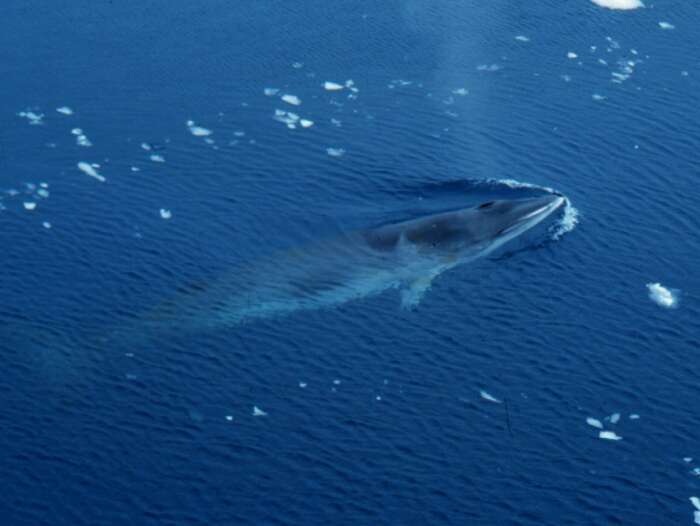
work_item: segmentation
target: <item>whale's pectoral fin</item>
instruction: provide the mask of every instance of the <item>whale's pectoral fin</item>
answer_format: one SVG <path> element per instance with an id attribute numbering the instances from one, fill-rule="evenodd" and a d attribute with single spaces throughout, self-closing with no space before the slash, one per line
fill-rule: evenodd
<path id="1" fill-rule="evenodd" d="M 425 293 L 430 287 L 435 274 L 433 274 L 426 276 L 422 276 L 407 283 L 405 287 L 401 289 L 401 305 L 403 309 L 412 310 L 418 306 Z"/>

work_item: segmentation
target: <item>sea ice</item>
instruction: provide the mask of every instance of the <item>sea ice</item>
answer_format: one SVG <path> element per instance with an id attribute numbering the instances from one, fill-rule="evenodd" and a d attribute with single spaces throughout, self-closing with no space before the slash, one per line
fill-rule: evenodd
<path id="1" fill-rule="evenodd" d="M 621 440 L 622 440 L 622 437 L 616 434 L 615 432 L 611 431 L 600 431 L 599 434 L 599 438 L 603 439 L 616 441 Z"/>
<path id="2" fill-rule="evenodd" d="M 670 308 L 675 308 L 678 304 L 678 297 L 679 291 L 676 289 L 670 289 L 658 283 L 648 283 L 646 284 L 649 294 L 649 298 L 661 307 Z"/>
<path id="3" fill-rule="evenodd" d="M 267 416 L 267 413 L 256 406 L 254 406 L 253 409 L 253 416 Z"/>
<path id="4" fill-rule="evenodd" d="M 480 396 L 484 399 L 491 402 L 497 403 L 501 404 L 501 401 L 490 394 L 484 390 L 480 390 Z"/>
<path id="5" fill-rule="evenodd" d="M 531 39 L 526 36 L 522 35 L 517 35 L 516 37 L 515 35 L 515 40 L 522 42 L 529 42 L 530 40 Z"/>
<path id="6" fill-rule="evenodd" d="M 43 120 L 44 114 L 36 113 L 32 111 L 24 111 L 17 114 L 19 116 L 27 119 L 31 125 L 38 125 L 43 124 Z"/>
<path id="7" fill-rule="evenodd" d="M 630 414 L 629 417 L 629 419 L 634 420 L 636 420 L 640 418 L 640 415 L 638 414 Z"/>
<path id="8" fill-rule="evenodd" d="M 297 106 L 301 104 L 301 99 L 295 95 L 289 94 L 284 94 L 280 99 L 289 104 Z"/>
<path id="9" fill-rule="evenodd" d="M 333 157 L 340 157 L 344 155 L 346 151 L 342 148 L 338 148 L 328 147 L 326 150 L 327 154 Z"/>
<path id="10" fill-rule="evenodd" d="M 578 56 L 575 52 L 568 52 L 567 54 L 567 58 L 571 59 L 575 59 L 579 57 Z"/>
<path id="11" fill-rule="evenodd" d="M 666 30 L 670 30 L 675 29 L 675 26 L 672 24 L 668 22 L 662 21 L 661 20 L 658 24 L 660 28 Z"/>
<path id="12" fill-rule="evenodd" d="M 324 82 L 324 89 L 330 91 L 336 91 L 341 90 L 345 87 L 344 86 L 340 84 L 333 82 L 328 81 Z"/>
<path id="13" fill-rule="evenodd" d="M 693 505 L 697 510 L 700 510 L 700 498 L 696 497 L 697 496 L 693 496 L 689 498 L 689 499 Z"/>
<path id="14" fill-rule="evenodd" d="M 42 226 L 46 229 L 51 229 L 52 226 L 50 222 L 46 221 L 45 220 L 42 224 Z"/>
<path id="15" fill-rule="evenodd" d="M 171 218 L 172 217 L 172 213 L 170 210 L 161 208 L 160 210 L 160 214 L 161 218 L 166 219 L 166 220 Z"/>
<path id="16" fill-rule="evenodd" d="M 614 424 L 616 424 L 620 419 L 620 413 L 613 413 L 609 418 L 611 423 Z"/>
<path id="17" fill-rule="evenodd" d="M 269 88 L 269 87 L 264 89 L 264 94 L 267 96 L 275 96 L 279 91 L 279 89 L 275 88 Z"/>
<path id="18" fill-rule="evenodd" d="M 26 210 L 34 210 L 36 207 L 37 206 L 35 202 L 24 202 L 23 205 Z"/>
<path id="19" fill-rule="evenodd" d="M 230 422 L 231 421 L 233 421 L 233 416 L 231 415 L 226 415 L 226 420 Z"/>
<path id="20" fill-rule="evenodd" d="M 495 64 L 482 64 L 477 66 L 477 71 L 495 72 L 501 69 L 500 65 L 493 63 Z"/>
<path id="21" fill-rule="evenodd" d="M 592 0 L 593 3 L 599 6 L 611 9 L 623 10 L 627 10 L 636 9 L 644 6 L 641 0 Z"/>
<path id="22" fill-rule="evenodd" d="M 589 418 L 586 418 L 586 423 L 591 426 L 599 429 L 603 429 L 603 426 L 600 420 L 591 417 L 587 417 Z"/>
<path id="23" fill-rule="evenodd" d="M 188 120 L 186 124 L 192 134 L 193 135 L 199 137 L 206 137 L 214 133 L 209 129 L 195 125 L 194 121 Z"/>
<path id="24" fill-rule="evenodd" d="M 314 122 L 310 120 L 306 119 L 302 119 L 301 118 L 300 123 L 303 128 L 308 128 L 314 125 Z"/>
<path id="25" fill-rule="evenodd" d="M 66 106 L 63 106 L 55 109 L 59 113 L 66 115 L 71 115 L 74 113 L 72 109 Z"/>
<path id="26" fill-rule="evenodd" d="M 305 382 L 299 382 L 299 387 L 301 388 L 305 388 L 307 387 L 307 383 Z"/>
<path id="27" fill-rule="evenodd" d="M 106 178 L 97 172 L 93 166 L 86 162 L 81 161 L 77 165 L 79 169 L 89 176 L 94 178 L 101 182 L 105 182 Z"/>
<path id="28" fill-rule="evenodd" d="M 461 96 L 465 96 L 469 94 L 469 93 L 468 89 L 464 88 L 459 88 L 452 91 L 453 94 Z"/>
<path id="29" fill-rule="evenodd" d="M 149 156 L 150 160 L 154 162 L 158 162 L 162 163 L 165 162 L 165 161 L 164 157 L 158 154 L 153 154 Z"/>

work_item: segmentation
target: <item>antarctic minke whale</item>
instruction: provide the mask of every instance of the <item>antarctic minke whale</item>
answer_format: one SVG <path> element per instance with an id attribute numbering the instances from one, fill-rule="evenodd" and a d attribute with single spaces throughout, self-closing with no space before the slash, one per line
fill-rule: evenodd
<path id="1" fill-rule="evenodd" d="M 566 201 L 560 195 L 549 194 L 539 197 L 488 201 L 473 207 L 434 214 L 354 232 L 302 249 L 289 250 L 266 261 L 259 261 L 245 265 L 211 283 L 183 288 L 175 297 L 151 310 L 142 321 L 157 327 L 165 325 L 185 329 L 200 329 L 230 325 L 288 314 L 296 311 L 323 308 L 374 295 L 393 288 L 400 289 L 402 307 L 409 309 L 416 307 L 434 279 L 446 270 L 487 255 L 535 226 L 549 216 Z"/>

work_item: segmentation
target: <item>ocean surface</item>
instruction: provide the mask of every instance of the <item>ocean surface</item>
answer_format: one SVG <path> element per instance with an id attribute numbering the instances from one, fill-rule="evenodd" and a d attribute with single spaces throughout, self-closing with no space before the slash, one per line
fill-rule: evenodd
<path id="1" fill-rule="evenodd" d="M 467 525 L 692 525 L 700 488 L 700 214 L 700 32 L 700 2 L 664 0 L 633 10 L 610 10 L 586 0 L 527 2 L 386 1 L 124 2 L 4 0 L 0 15 L 0 369 L 0 522 L 4 525 Z M 235 293 L 242 265 L 259 265 L 255 280 L 275 279 L 298 250 L 362 229 L 493 199 L 528 197 L 555 191 L 567 196 L 567 206 L 543 228 L 490 256 L 440 274 L 414 310 L 402 309 L 399 291 L 389 290 L 330 307 L 190 330 L 165 317 L 155 333 L 144 320 L 165 301 L 177 308 L 191 290 Z"/>

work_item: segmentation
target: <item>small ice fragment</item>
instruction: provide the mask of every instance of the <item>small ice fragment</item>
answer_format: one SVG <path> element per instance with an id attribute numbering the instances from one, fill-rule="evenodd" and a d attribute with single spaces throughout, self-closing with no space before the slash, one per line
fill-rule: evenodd
<path id="1" fill-rule="evenodd" d="M 139 172 L 140 170 L 141 169 L 135 166 L 131 166 L 131 171 L 134 172 Z"/>
<path id="2" fill-rule="evenodd" d="M 213 132 L 209 129 L 195 125 L 194 121 L 189 120 L 187 123 L 189 130 L 194 136 L 201 137 L 205 137 L 211 135 Z"/>
<path id="3" fill-rule="evenodd" d="M 331 122 L 334 126 L 339 127 L 343 126 L 342 125 L 342 121 L 339 120 L 334 118 L 331 118 Z"/>
<path id="4" fill-rule="evenodd" d="M 692 462 L 693 458 L 691 457 L 684 457 L 683 460 L 684 462 L 688 463 Z"/>
<path id="5" fill-rule="evenodd" d="M 700 477 L 700 468 L 696 467 L 691 470 L 691 473 L 695 476 Z"/>
<path id="6" fill-rule="evenodd" d="M 465 96 L 469 94 L 469 90 L 468 90 L 465 88 L 459 88 L 452 91 L 453 94 L 461 96 Z"/>
<path id="7" fill-rule="evenodd" d="M 256 406 L 254 406 L 253 409 L 253 416 L 267 416 L 267 413 Z"/>
<path id="8" fill-rule="evenodd" d="M 484 390 L 480 390 L 480 394 L 482 398 L 488 401 L 501 404 L 501 401 L 490 394 Z"/>
<path id="9" fill-rule="evenodd" d="M 657 282 L 658 283 L 647 283 L 646 286 L 649 292 L 649 298 L 658 305 L 667 308 L 675 308 L 679 302 L 677 296 L 679 292 L 675 289 L 669 289 Z"/>
<path id="10" fill-rule="evenodd" d="M 597 101 L 601 101 L 606 99 L 606 97 L 597 93 L 594 93 L 592 96 L 593 100 Z"/>
<path id="11" fill-rule="evenodd" d="M 579 56 L 574 52 L 568 52 L 567 54 L 567 58 L 571 59 L 575 59 Z"/>
<path id="12" fill-rule="evenodd" d="M 297 69 L 301 69 L 303 67 L 303 63 L 299 62 L 294 62 L 292 65 L 293 68 Z"/>
<path id="13" fill-rule="evenodd" d="M 668 22 L 662 21 L 661 20 L 658 24 L 660 28 L 666 30 L 670 30 L 675 29 L 675 26 L 672 24 Z"/>
<path id="14" fill-rule="evenodd" d="M 36 207 L 37 206 L 35 202 L 24 202 L 23 205 L 26 210 L 34 210 Z"/>
<path id="15" fill-rule="evenodd" d="M 381 401 L 382 399 L 383 398 L 379 395 L 378 395 L 374 398 L 378 401 Z"/>
<path id="16" fill-rule="evenodd" d="M 693 505 L 697 510 L 700 510 L 700 498 L 696 497 L 697 496 L 693 496 L 689 498 L 689 499 Z"/>
<path id="17" fill-rule="evenodd" d="M 600 420 L 591 417 L 587 417 L 586 420 L 587 424 L 591 426 L 599 429 L 603 429 L 603 426 Z"/>
<path id="18" fill-rule="evenodd" d="M 17 114 L 17 115 L 24 118 L 28 120 L 30 125 L 38 125 L 43 124 L 43 120 L 44 114 L 39 114 L 32 111 L 24 111 Z"/>
<path id="19" fill-rule="evenodd" d="M 307 387 L 307 383 L 305 382 L 299 382 L 299 387 L 301 388 L 305 388 Z"/>
<path id="20" fill-rule="evenodd" d="M 328 147 L 326 150 L 327 154 L 333 157 L 340 157 L 344 155 L 346 151 L 342 148 L 338 148 Z"/>
<path id="21" fill-rule="evenodd" d="M 74 113 L 72 109 L 66 106 L 61 106 L 63 107 L 56 108 L 56 111 L 62 114 L 67 115 L 71 115 Z"/>
<path id="22" fill-rule="evenodd" d="M 696 510 L 694 512 L 694 523 L 700 525 L 700 511 Z"/>
<path id="23" fill-rule="evenodd" d="M 530 40 L 530 38 L 526 36 L 522 35 L 517 35 L 516 37 L 515 35 L 515 40 L 522 42 L 529 42 Z"/>
<path id="24" fill-rule="evenodd" d="M 162 163 L 166 161 L 165 160 L 164 157 L 158 154 L 153 154 L 149 156 L 150 160 L 154 162 L 158 162 Z"/>
<path id="25" fill-rule="evenodd" d="M 231 415 L 226 415 L 226 420 L 230 422 L 231 421 L 233 421 L 233 416 Z"/>
<path id="26" fill-rule="evenodd" d="M 341 90 L 345 87 L 344 86 L 340 84 L 333 82 L 328 81 L 324 82 L 324 89 L 328 90 L 329 91 L 334 91 Z"/>
<path id="27" fill-rule="evenodd" d="M 615 413 L 609 416 L 611 424 L 615 424 L 619 421 L 620 417 L 620 413 Z"/>
<path id="28" fill-rule="evenodd" d="M 145 142 L 141 143 L 141 147 L 146 151 L 150 151 L 152 150 L 152 146 L 148 143 Z"/>
<path id="29" fill-rule="evenodd" d="M 280 99 L 289 104 L 297 106 L 301 104 L 301 99 L 298 97 L 294 95 L 290 94 L 284 94 Z"/>
<path id="30" fill-rule="evenodd" d="M 44 221 L 42 224 L 42 226 L 46 229 L 51 229 L 52 227 L 51 223 L 47 221 Z"/>
<path id="31" fill-rule="evenodd" d="M 305 119 L 301 119 L 300 122 L 301 126 L 305 128 L 309 128 L 309 127 L 313 126 L 314 122 L 310 120 Z"/>
<path id="32" fill-rule="evenodd" d="M 41 182 L 39 186 L 42 188 L 47 188 L 49 187 L 48 183 L 45 182 Z"/>
<path id="33" fill-rule="evenodd" d="M 41 188 L 36 192 L 38 196 L 44 198 L 48 198 L 50 195 L 49 191 L 44 188 Z"/>
<path id="34" fill-rule="evenodd" d="M 689 74 L 690 73 L 686 70 L 684 70 L 680 72 L 681 76 L 687 77 Z"/>
<path id="35" fill-rule="evenodd" d="M 90 164 L 86 162 L 80 161 L 77 165 L 79 169 L 89 176 L 94 178 L 101 182 L 105 182 L 106 178 L 97 172 L 95 168 Z"/>
<path id="36" fill-rule="evenodd" d="M 603 439 L 616 441 L 621 440 L 622 440 L 622 437 L 616 434 L 615 432 L 611 431 L 600 431 L 599 434 L 599 438 Z"/>
<path id="37" fill-rule="evenodd" d="M 160 210 L 160 214 L 161 218 L 166 219 L 166 220 L 171 218 L 172 217 L 172 213 L 170 210 L 161 208 Z"/>
<path id="38" fill-rule="evenodd" d="M 634 420 L 636 420 L 640 418 L 640 415 L 638 414 L 630 414 L 629 417 L 629 419 Z"/>
<path id="39" fill-rule="evenodd" d="M 264 89 L 264 94 L 267 96 L 275 96 L 279 91 L 279 89 L 275 88 L 269 88 L 269 87 Z"/>
<path id="40" fill-rule="evenodd" d="M 477 66 L 477 71 L 495 72 L 501 69 L 500 65 L 494 63 L 494 64 L 487 65 L 489 64 L 482 64 Z"/>
<path id="41" fill-rule="evenodd" d="M 610 8 L 608 9 L 627 10 L 636 9 L 644 6 L 641 0 L 592 0 L 593 3 L 601 7 Z"/>
<path id="42" fill-rule="evenodd" d="M 71 131 L 72 134 L 78 136 L 82 135 L 83 134 L 83 130 L 80 128 L 73 128 Z"/>
<path id="43" fill-rule="evenodd" d="M 337 379 L 334 379 L 333 382 L 334 385 L 339 385 L 341 384 L 341 380 Z"/>
<path id="44" fill-rule="evenodd" d="M 76 139 L 76 143 L 80 146 L 87 147 L 91 147 L 92 145 L 91 141 L 88 139 L 86 135 L 82 134 L 79 134 Z"/>

